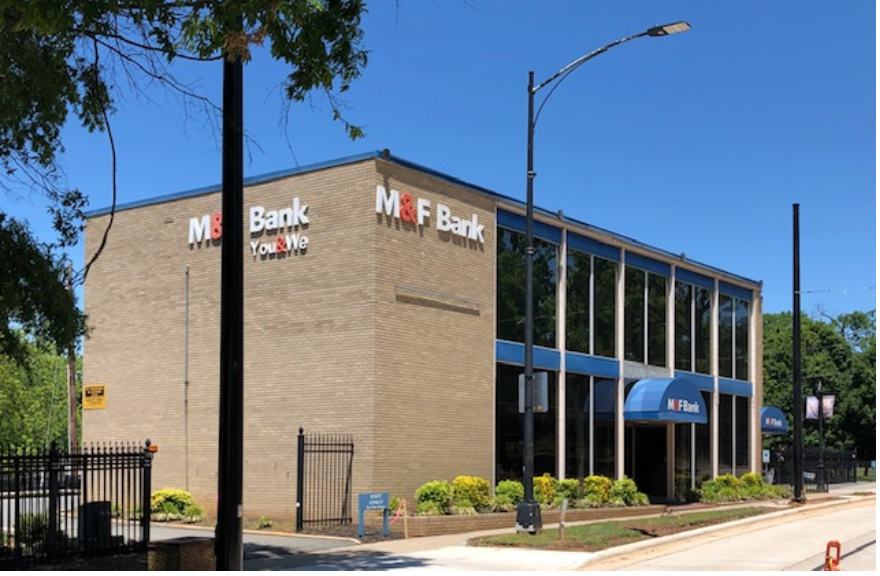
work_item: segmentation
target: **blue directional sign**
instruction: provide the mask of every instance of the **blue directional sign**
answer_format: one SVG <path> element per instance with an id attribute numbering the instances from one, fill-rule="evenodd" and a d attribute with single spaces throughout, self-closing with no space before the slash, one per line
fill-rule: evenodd
<path id="1" fill-rule="evenodd" d="M 383 510 L 383 535 L 388 536 L 390 532 L 389 527 L 388 515 L 389 493 L 368 493 L 358 495 L 358 517 L 359 521 L 358 530 L 358 536 L 363 537 L 365 532 L 364 529 L 364 512 L 367 510 Z"/>

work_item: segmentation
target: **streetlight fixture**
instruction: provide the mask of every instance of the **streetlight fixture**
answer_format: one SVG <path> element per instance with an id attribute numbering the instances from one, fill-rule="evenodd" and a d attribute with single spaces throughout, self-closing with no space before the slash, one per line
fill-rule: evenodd
<path id="1" fill-rule="evenodd" d="M 526 235 L 526 287 L 524 380 L 525 384 L 524 443 L 524 498 L 517 508 L 516 525 L 516 532 L 537 533 L 542 527 L 540 507 L 534 500 L 534 416 L 533 329 L 534 318 L 533 301 L 533 259 L 535 252 L 533 237 L 533 183 L 535 175 L 533 163 L 534 131 L 536 123 L 544 106 L 555 90 L 567 76 L 582 64 L 616 46 L 641 37 L 662 37 L 690 30 L 690 26 L 687 22 L 681 21 L 660 26 L 656 26 L 638 34 L 626 37 L 595 50 L 577 59 L 540 84 L 534 85 L 534 71 L 529 71 L 528 100 L 527 194 Z M 537 92 L 558 79 L 541 104 L 536 115 L 534 107 L 534 99 Z"/>

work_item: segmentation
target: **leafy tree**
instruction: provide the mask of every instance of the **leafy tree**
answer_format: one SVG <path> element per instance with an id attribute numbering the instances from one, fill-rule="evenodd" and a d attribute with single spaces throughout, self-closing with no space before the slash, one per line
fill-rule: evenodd
<path id="1" fill-rule="evenodd" d="M 135 90 L 141 85 L 158 83 L 209 113 L 215 123 L 220 108 L 176 79 L 169 68 L 176 60 L 215 61 L 224 58 L 249 60 L 252 47 L 268 42 L 271 55 L 290 67 L 282 86 L 289 103 L 303 101 L 313 90 L 327 95 L 335 120 L 341 121 L 352 139 L 363 135 L 362 129 L 348 122 L 342 115 L 337 95 L 346 91 L 368 61 L 362 45 L 361 17 L 365 9 L 363 0 L 65 0 L 0 0 L 0 158 L 0 184 L 8 194 L 18 195 L 24 189 L 45 197 L 59 239 L 51 244 L 39 244 L 24 224 L 11 218 L 0 207 L 0 221 L 3 246 L 14 246 L 20 250 L 2 250 L 0 314 L 4 322 L 0 352 L 15 342 L 9 337 L 10 321 L 58 342 L 83 326 L 82 318 L 69 298 L 54 299 L 40 294 L 60 295 L 62 282 L 58 258 L 54 251 L 74 244 L 83 228 L 83 211 L 88 195 L 65 183 L 56 158 L 64 149 L 61 135 L 64 124 L 73 119 L 90 131 L 107 132 L 112 156 L 114 208 L 116 201 L 116 155 L 110 119 L 116 108 L 118 86 L 127 84 Z M 80 284 L 105 244 L 114 219 L 112 212 L 100 248 L 73 280 Z"/>
<path id="2" fill-rule="evenodd" d="M 872 459 L 876 451 L 876 337 L 874 333 L 874 311 L 843 314 L 826 322 L 803 315 L 801 325 L 802 382 L 804 397 L 814 394 L 816 385 L 820 380 L 826 393 L 836 395 L 836 404 L 833 418 L 825 422 L 826 447 L 840 449 L 856 449 L 861 459 Z M 764 404 L 779 407 L 793 423 L 793 407 L 792 314 L 786 313 L 764 315 Z M 804 420 L 804 441 L 806 446 L 818 446 L 818 428 L 813 421 Z M 792 444 L 793 430 L 784 436 L 773 436 L 766 438 L 766 446 L 774 448 L 781 444 Z"/>
<path id="3" fill-rule="evenodd" d="M 48 447 L 53 441 L 62 446 L 67 446 L 67 365 L 66 358 L 56 353 L 51 346 L 28 338 L 20 331 L 15 331 L 11 335 L 18 339 L 17 349 L 21 350 L 21 357 L 14 358 L 0 353 L 0 415 L 0 446 L 25 448 Z"/>

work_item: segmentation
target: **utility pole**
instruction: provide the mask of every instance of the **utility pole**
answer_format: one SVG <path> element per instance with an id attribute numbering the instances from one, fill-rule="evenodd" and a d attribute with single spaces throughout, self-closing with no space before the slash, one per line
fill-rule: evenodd
<path id="1" fill-rule="evenodd" d="M 793 483 L 794 489 L 793 499 L 798 502 L 804 502 L 803 461 L 803 434 L 802 425 L 804 406 L 802 398 L 801 365 L 800 303 L 800 261 L 799 238 L 799 204 L 793 204 L 793 401 L 794 423 L 793 471 L 794 475 Z"/>
<path id="2" fill-rule="evenodd" d="M 218 515 L 215 544 L 217 570 L 241 571 L 243 567 L 242 503 L 243 499 L 243 234 L 243 66 L 240 56 L 224 53 L 223 64 L 222 193 L 222 204 L 221 295 L 220 378 L 219 456 L 218 465 Z"/>
<path id="3" fill-rule="evenodd" d="M 68 348 L 67 366 L 68 388 L 68 453 L 71 454 L 79 447 L 78 435 L 77 416 L 76 369 L 76 356 L 75 352 L 76 338 L 74 337 Z M 72 299 L 74 298 L 73 290 L 72 269 L 72 263 L 68 262 L 66 270 L 66 284 Z"/>

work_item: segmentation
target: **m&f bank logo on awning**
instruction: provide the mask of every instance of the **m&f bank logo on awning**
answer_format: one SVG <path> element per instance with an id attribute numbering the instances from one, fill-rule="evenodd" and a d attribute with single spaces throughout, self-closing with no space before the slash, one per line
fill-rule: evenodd
<path id="1" fill-rule="evenodd" d="M 667 401 L 667 410 L 675 412 L 681 412 L 699 414 L 700 412 L 700 406 L 698 403 L 692 402 L 682 399 L 677 399 L 669 398 Z"/>
<path id="2" fill-rule="evenodd" d="M 378 185 L 376 189 L 376 213 L 385 215 L 406 222 L 424 227 L 431 216 L 431 201 L 421 198 L 414 199 L 412 195 L 394 190 L 387 191 L 384 186 Z M 438 202 L 437 207 L 437 229 L 442 232 L 448 232 L 475 242 L 484 243 L 484 226 L 479 223 L 477 214 L 472 214 L 471 219 L 464 219 L 452 215 L 450 208 Z"/>
<path id="3" fill-rule="evenodd" d="M 287 256 L 305 253 L 308 247 L 308 238 L 296 230 L 309 226 L 309 219 L 307 215 L 308 205 L 300 203 L 300 198 L 294 197 L 290 206 L 277 210 L 266 210 L 261 206 L 250 207 L 248 216 L 249 230 L 251 235 L 279 231 L 278 237 L 268 243 L 255 240 L 249 242 L 252 255 L 265 257 L 287 255 Z M 207 240 L 218 241 L 223 237 L 222 212 L 191 218 L 189 224 L 189 246 L 200 245 Z M 293 229 L 294 233 L 283 233 Z"/>

